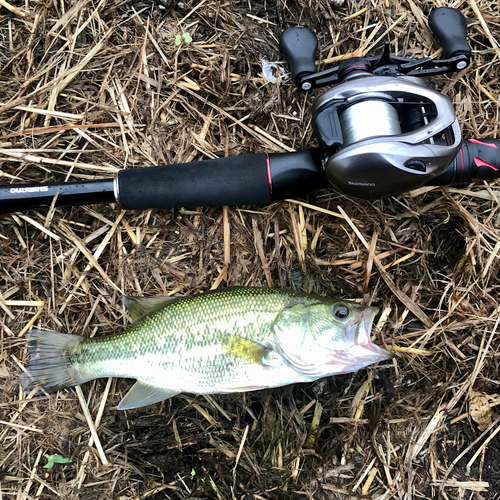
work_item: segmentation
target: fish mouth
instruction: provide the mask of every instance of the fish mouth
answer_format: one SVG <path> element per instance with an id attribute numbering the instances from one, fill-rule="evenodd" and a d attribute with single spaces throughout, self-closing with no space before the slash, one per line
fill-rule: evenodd
<path id="1" fill-rule="evenodd" d="M 369 307 L 364 310 L 359 321 L 351 326 L 352 332 L 353 343 L 345 352 L 341 353 L 337 352 L 328 364 L 331 365 L 337 365 L 336 373 L 347 373 L 356 371 L 371 364 L 392 358 L 392 353 L 384 348 L 380 347 L 372 342 L 371 337 L 371 331 L 375 318 L 379 312 L 378 307 Z"/>
<path id="2" fill-rule="evenodd" d="M 354 345 L 353 347 L 357 347 L 356 351 L 360 354 L 359 348 L 362 348 L 367 359 L 373 359 L 369 362 L 374 362 L 386 360 L 392 358 L 392 353 L 386 349 L 379 346 L 372 342 L 371 337 L 371 332 L 375 318 L 380 311 L 378 307 L 368 307 L 362 314 L 362 316 L 357 326 Z"/>

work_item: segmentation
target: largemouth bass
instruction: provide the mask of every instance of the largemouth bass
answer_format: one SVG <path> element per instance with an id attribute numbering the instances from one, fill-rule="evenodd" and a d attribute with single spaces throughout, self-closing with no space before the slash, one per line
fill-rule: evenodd
<path id="1" fill-rule="evenodd" d="M 48 392 L 103 377 L 124 377 L 138 380 L 118 405 L 118 409 L 130 409 L 162 401 L 182 392 L 198 394 L 230 393 L 277 387 L 297 382 L 307 382 L 331 375 L 356 371 L 368 365 L 391 357 L 390 352 L 371 343 L 370 332 L 377 309 L 292 291 L 255 288 L 229 288 L 182 298 L 125 298 L 133 324 L 124 332 L 107 337 L 90 339 L 75 335 L 49 331 L 32 330 L 27 337 L 31 361 L 22 377 L 22 386 L 27 393 L 38 387 Z"/>

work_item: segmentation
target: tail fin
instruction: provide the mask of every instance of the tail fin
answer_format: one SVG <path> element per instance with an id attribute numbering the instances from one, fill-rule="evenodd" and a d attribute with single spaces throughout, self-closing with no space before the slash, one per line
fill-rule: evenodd
<path id="1" fill-rule="evenodd" d="M 24 391 L 28 393 L 37 387 L 49 392 L 56 391 L 65 387 L 77 385 L 85 381 L 81 379 L 74 367 L 74 362 L 71 358 L 77 346 L 84 338 L 76 335 L 66 334 L 53 331 L 35 330 L 28 332 L 26 336 L 30 358 L 30 363 L 27 368 L 27 373 L 22 374 L 21 383 Z"/>

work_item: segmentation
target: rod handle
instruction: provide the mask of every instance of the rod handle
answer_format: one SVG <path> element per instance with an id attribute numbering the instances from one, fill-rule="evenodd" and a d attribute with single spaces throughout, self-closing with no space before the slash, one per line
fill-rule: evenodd
<path id="1" fill-rule="evenodd" d="M 139 209 L 260 204 L 292 197 L 306 196 L 312 190 L 325 187 L 326 181 L 316 149 L 309 149 L 302 151 L 278 154 L 266 154 L 262 153 L 222 158 L 180 164 L 121 170 L 117 176 L 118 199 L 124 209 Z"/>

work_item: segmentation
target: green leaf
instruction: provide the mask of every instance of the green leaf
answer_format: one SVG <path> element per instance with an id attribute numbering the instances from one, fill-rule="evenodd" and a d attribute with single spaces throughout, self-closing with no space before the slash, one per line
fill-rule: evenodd
<path id="1" fill-rule="evenodd" d="M 182 43 L 182 38 L 180 34 L 177 34 L 175 38 L 175 45 L 178 46 Z"/>
<path id="2" fill-rule="evenodd" d="M 58 454 L 50 455 L 45 453 L 44 457 L 48 460 L 47 464 L 42 467 L 45 468 L 49 468 L 49 469 L 53 467 L 55 463 L 62 463 L 62 464 L 71 462 L 71 459 Z"/>
<path id="3" fill-rule="evenodd" d="M 192 38 L 189 33 L 185 32 L 182 36 L 186 42 L 187 44 L 188 42 L 188 44 L 192 42 Z"/>

